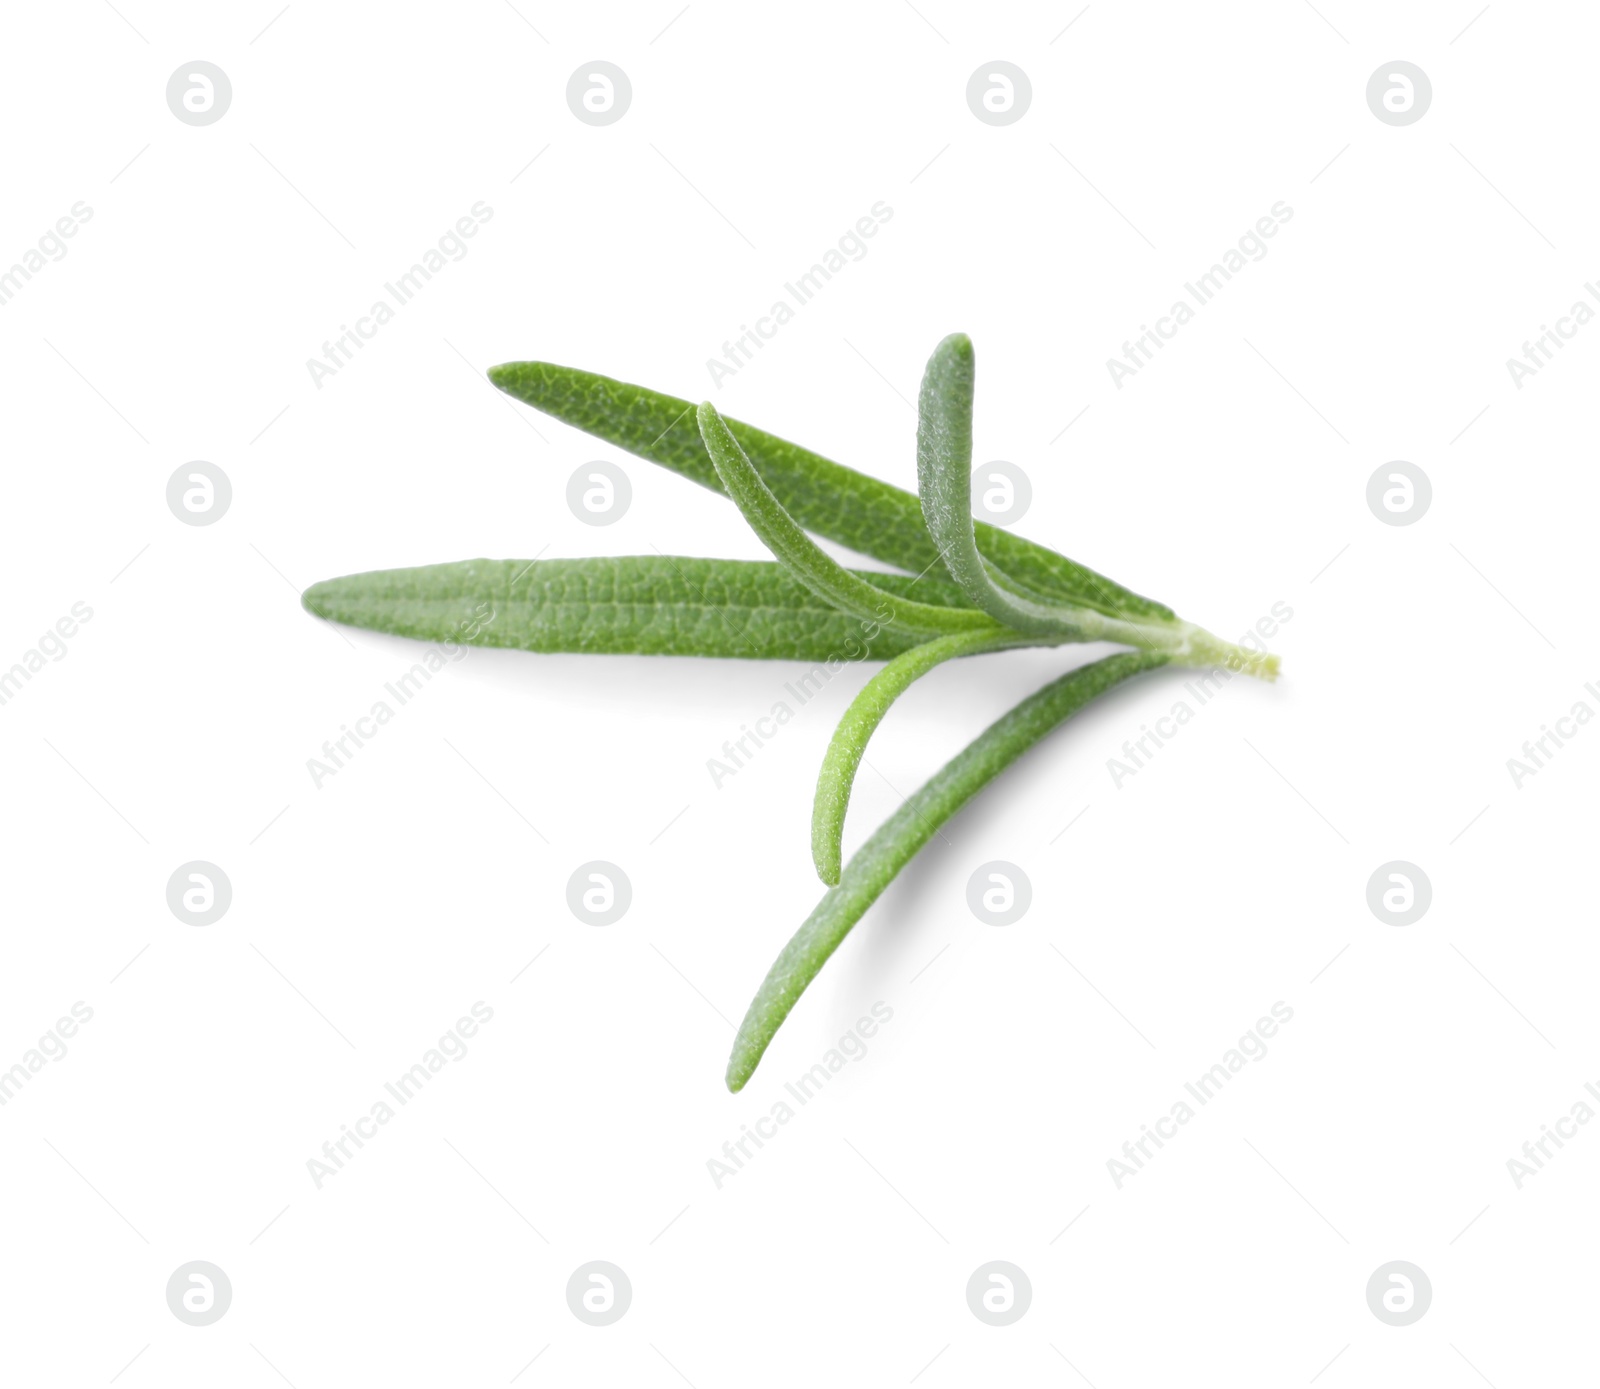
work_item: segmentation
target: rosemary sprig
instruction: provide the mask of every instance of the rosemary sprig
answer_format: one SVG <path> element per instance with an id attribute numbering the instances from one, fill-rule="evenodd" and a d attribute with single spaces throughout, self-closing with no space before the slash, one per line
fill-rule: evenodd
<path id="1" fill-rule="evenodd" d="M 774 962 L 739 1028 L 725 1078 L 731 1091 L 742 1088 L 802 993 L 867 909 L 943 823 L 1017 758 L 1098 695 L 1136 674 L 1166 664 L 1222 666 L 1272 680 L 1278 659 L 1225 642 L 1155 603 L 1040 545 L 972 520 L 970 496 L 975 358 L 970 340 L 958 333 L 941 342 L 927 365 L 919 398 L 916 496 L 700 406 L 608 378 L 542 363 L 512 363 L 489 372 L 495 385 L 555 417 L 730 496 L 778 563 L 661 556 L 526 562 L 481 560 L 355 575 L 316 584 L 303 595 L 308 610 L 333 620 L 421 639 L 523 649 L 823 661 L 886 661 L 846 710 L 825 755 L 814 797 L 811 849 L 817 871 L 829 889 Z M 1063 674 L 1001 717 L 903 803 L 841 869 L 843 830 L 852 784 L 867 742 L 899 695 L 946 660 L 1012 648 L 1107 640 L 1133 648 Z M 852 572 L 829 558 L 808 530 L 908 572 L 898 574 Z"/>

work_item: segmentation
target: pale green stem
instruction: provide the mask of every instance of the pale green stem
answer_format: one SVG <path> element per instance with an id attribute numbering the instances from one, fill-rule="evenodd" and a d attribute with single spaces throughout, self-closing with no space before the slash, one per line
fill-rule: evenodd
<path id="1" fill-rule="evenodd" d="M 966 334 L 951 334 L 937 346 L 926 367 L 919 398 L 918 459 L 919 495 L 926 523 L 950 574 L 974 606 L 1013 630 L 1065 640 L 1102 640 L 1165 653 L 1176 663 L 1201 667 L 1221 666 L 1271 681 L 1277 677 L 1278 657 L 1229 644 L 1183 619 L 1118 619 L 1084 607 L 1043 601 L 981 556 L 977 547 L 971 505 L 972 418 L 975 389 L 975 352 Z"/>

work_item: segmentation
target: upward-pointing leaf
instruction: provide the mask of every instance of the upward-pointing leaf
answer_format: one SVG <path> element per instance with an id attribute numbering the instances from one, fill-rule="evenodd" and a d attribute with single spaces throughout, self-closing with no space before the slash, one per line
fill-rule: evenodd
<path id="1" fill-rule="evenodd" d="M 948 571 L 974 606 L 1010 628 L 1036 637 L 1086 641 L 1100 639 L 1167 653 L 1172 660 L 1189 665 L 1223 664 L 1268 680 L 1276 678 L 1277 658 L 1224 642 L 1195 624 L 1170 616 L 1164 619 L 1104 613 L 1088 606 L 1029 590 L 979 554 L 971 512 L 971 460 L 975 357 L 970 340 L 963 334 L 951 334 L 938 345 L 927 365 L 920 392 L 918 443 L 919 494 L 925 521 Z"/>
<path id="2" fill-rule="evenodd" d="M 947 569 L 975 607 L 1014 630 L 1042 636 L 1072 636 L 1082 630 L 1084 612 L 1043 604 L 1012 592 L 991 574 L 978 550 L 971 511 L 972 423 L 976 360 L 970 340 L 963 333 L 945 337 L 928 362 L 920 389 L 917 446 L 919 497 L 925 521 Z"/>

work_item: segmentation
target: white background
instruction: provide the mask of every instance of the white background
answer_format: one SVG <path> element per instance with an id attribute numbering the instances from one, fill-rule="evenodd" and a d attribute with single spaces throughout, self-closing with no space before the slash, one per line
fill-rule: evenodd
<path id="1" fill-rule="evenodd" d="M 94 616 L 0 711 L 7 875 L 0 1065 L 14 1065 L 77 999 L 95 1016 L 0 1112 L 6 1380 L 20 1384 L 816 1384 L 1368 1385 L 1573 1383 L 1590 1354 L 1600 1133 L 1586 1128 L 1518 1190 L 1505 1164 L 1598 1081 L 1589 786 L 1600 734 L 1586 730 L 1517 790 L 1505 762 L 1600 677 L 1591 612 L 1595 326 L 1518 390 L 1504 365 L 1596 279 L 1594 13 L 1579 4 L 958 5 L 941 0 L 809 5 L 176 5 L 82 2 L 9 11 L 2 262 L 17 260 L 79 199 L 94 216 L 0 311 L 7 453 L 0 665 L 10 667 L 78 601 Z M 494 394 L 485 367 L 535 357 L 698 398 L 905 487 L 912 484 L 915 383 L 935 341 L 960 328 L 979 348 L 977 452 L 1024 468 L 1035 498 L 1019 528 L 1230 637 L 1285 602 L 1280 684 L 1236 681 L 1119 790 L 1106 759 L 1183 696 L 1180 671 L 1125 687 L 1036 750 L 945 831 L 870 913 L 796 1010 L 744 1094 L 722 1086 L 732 1023 L 819 891 L 807 854 L 811 781 L 834 720 L 869 672 L 851 668 L 719 791 L 705 764 L 800 667 L 472 651 L 317 790 L 305 764 L 417 658 L 415 644 L 318 623 L 296 591 L 339 573 L 485 556 L 763 553 L 725 501 Z M 1080 656 L 1030 651 L 945 667 L 901 702 L 875 741 L 850 814 L 846 851 L 987 722 Z M 1295 1011 L 1268 1051 L 1120 1190 L 1106 1164 L 1279 999 Z M 1104 363 L 1281 199 L 1293 220 L 1147 368 L 1117 389 Z M 753 362 L 717 390 L 704 364 L 880 199 L 893 220 Z M 469 1050 L 319 1190 L 306 1165 L 479 999 L 495 1011 Z M 305 365 L 479 199 L 494 212 L 468 249 L 320 390 Z M 719 1190 L 706 1165 L 878 1000 L 895 1012 L 868 1050 Z M 566 908 L 567 878 L 591 858 L 623 866 L 634 902 L 615 927 L 585 927 Z M 994 858 L 1027 871 L 1033 907 L 1014 927 L 983 926 L 966 907 L 968 876 Z M 198 458 L 228 473 L 234 501 L 215 526 L 181 526 L 164 502 L 168 476 Z M 1380 525 L 1364 500 L 1369 475 L 1396 458 L 1427 471 L 1434 502 L 1415 526 Z M 570 73 L 597 57 L 629 73 L 633 105 L 610 127 L 580 124 L 564 99 Z M 1428 915 L 1397 929 L 1367 909 L 1367 878 L 1393 858 L 1421 865 L 1434 886 Z M 173 869 L 200 858 L 226 870 L 234 902 L 213 927 L 184 925 L 164 899 Z M 566 509 L 567 477 L 599 457 L 627 469 L 633 507 L 601 530 Z M 1033 1304 L 1005 1329 L 967 1310 L 968 1275 L 996 1258 L 1026 1270 Z M 568 1311 L 568 1275 L 601 1258 L 631 1278 L 628 1315 L 597 1329 Z M 1367 109 L 1368 76 L 1398 58 L 1429 73 L 1432 108 L 1398 129 Z M 204 1329 L 167 1310 L 167 1277 L 191 1259 L 226 1270 L 233 1304 Z M 203 129 L 173 118 L 167 78 L 195 58 L 229 74 L 232 106 Z M 967 108 L 968 76 L 998 58 L 1031 77 L 1026 117 L 996 129 Z M 1366 1280 L 1391 1259 L 1426 1270 L 1433 1305 L 1408 1328 L 1372 1315 Z"/>

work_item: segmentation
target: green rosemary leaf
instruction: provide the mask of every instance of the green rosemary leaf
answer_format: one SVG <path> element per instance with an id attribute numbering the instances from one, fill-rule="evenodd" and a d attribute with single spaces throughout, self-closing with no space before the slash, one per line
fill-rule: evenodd
<path id="1" fill-rule="evenodd" d="M 871 582 L 845 570 L 821 550 L 787 512 L 761 478 L 713 405 L 707 402 L 698 407 L 697 420 L 703 439 L 724 488 L 758 536 L 799 583 L 826 603 L 865 622 L 876 623 L 919 636 L 974 630 L 993 630 L 996 625 L 981 612 L 899 600 Z"/>
<path id="2" fill-rule="evenodd" d="M 621 653 L 799 660 L 811 662 L 890 659 L 914 645 L 918 639 L 864 623 L 825 604 L 790 577 L 778 563 L 658 556 L 537 561 L 483 559 L 414 568 L 376 571 L 327 580 L 304 591 L 306 610 L 339 623 L 421 640 L 545 652 Z M 929 577 L 917 583 L 900 574 L 871 576 L 897 599 L 914 589 L 920 599 L 957 609 L 964 601 L 955 586 Z"/>
<path id="3" fill-rule="evenodd" d="M 1224 665 L 1270 681 L 1277 676 L 1278 658 L 1224 642 L 1198 626 L 1169 614 L 1165 618 L 1109 613 L 1048 595 L 1017 581 L 979 553 L 971 511 L 971 467 L 975 353 L 965 334 L 952 334 L 940 343 L 927 363 L 919 398 L 918 460 L 919 494 L 925 521 L 946 568 L 973 605 L 1007 627 L 1039 637 L 1081 641 L 1103 640 L 1165 653 L 1175 662 L 1195 666 Z"/>
<path id="4" fill-rule="evenodd" d="M 729 1090 L 738 1091 L 747 1083 L 776 1032 L 801 995 L 851 929 L 902 868 L 946 821 L 1018 757 L 1101 693 L 1133 675 L 1167 662 L 1164 652 L 1140 652 L 1114 655 L 1058 678 L 1003 715 L 905 801 L 864 844 L 779 955 L 754 998 L 738 1030 L 725 1076 Z"/>
<path id="5" fill-rule="evenodd" d="M 739 421 L 727 420 L 729 428 L 776 497 L 802 527 L 858 552 L 917 575 L 936 565 L 939 556 L 926 531 L 917 497 Z M 541 362 L 518 362 L 493 367 L 487 374 L 496 387 L 557 419 L 719 492 L 722 486 L 699 433 L 691 402 L 592 373 Z M 1043 594 L 1111 616 L 1158 621 L 1173 619 L 1172 611 L 1047 548 L 981 522 L 976 529 L 978 549 L 1014 579 Z"/>
<path id="6" fill-rule="evenodd" d="M 950 634 L 922 644 L 893 658 L 863 687 L 847 710 L 833 734 L 820 771 L 814 798 L 812 829 L 813 860 L 822 882 L 832 885 L 840 882 L 842 836 L 853 782 L 867 743 L 895 700 L 918 679 L 946 660 L 1019 646 L 1041 644 L 1035 639 L 1005 630 Z"/>
<path id="7" fill-rule="evenodd" d="M 994 576 L 978 551 L 971 509 L 972 425 L 975 378 L 975 353 L 965 333 L 946 336 L 929 359 L 920 387 L 917 445 L 919 498 L 928 530 L 950 574 L 974 606 L 1009 628 L 1034 635 L 1066 637 L 1075 635 L 1101 614 L 1043 604 L 1008 590 Z"/>

